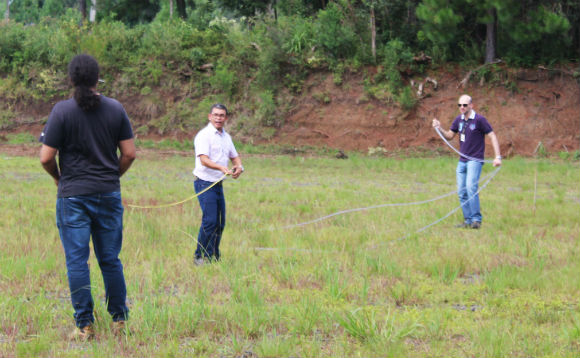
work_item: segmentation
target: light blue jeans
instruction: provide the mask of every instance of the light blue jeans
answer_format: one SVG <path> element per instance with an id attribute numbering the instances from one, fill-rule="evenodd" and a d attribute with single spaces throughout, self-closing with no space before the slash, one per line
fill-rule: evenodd
<path id="1" fill-rule="evenodd" d="M 94 322 L 93 310 L 94 306 L 91 290 L 90 274 L 88 263 L 90 251 L 89 243 L 92 236 L 94 250 L 104 281 L 107 310 L 111 314 L 113 321 L 127 320 L 129 311 L 125 303 L 126 297 L 126 287 L 122 264 L 118 256 L 122 248 L 123 209 L 120 192 L 76 196 L 57 199 L 56 211 L 57 223 L 66 258 L 67 273 L 76 326 L 81 328 Z"/>
<path id="2" fill-rule="evenodd" d="M 465 162 L 459 161 L 457 166 L 456 173 L 458 196 L 462 209 L 465 223 L 469 224 L 482 221 L 482 216 L 480 210 L 480 205 L 478 193 L 478 184 L 482 169 L 483 163 L 476 161 L 469 161 Z"/>

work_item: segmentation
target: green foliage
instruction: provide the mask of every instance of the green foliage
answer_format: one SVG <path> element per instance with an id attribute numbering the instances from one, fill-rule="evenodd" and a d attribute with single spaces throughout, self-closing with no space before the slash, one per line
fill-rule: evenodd
<path id="1" fill-rule="evenodd" d="M 578 27 L 577 5 L 557 6 L 549 2 L 524 4 L 518 1 L 426 0 L 414 3 L 403 0 L 330 1 L 326 5 L 298 0 L 281 3 L 244 3 L 250 7 L 241 9 L 239 4 L 199 0 L 186 0 L 187 18 L 169 17 L 168 3 L 151 0 L 132 6 L 128 0 L 99 0 L 98 22 L 90 23 L 82 19 L 76 0 L 47 0 L 39 2 L 24 0 L 12 2 L 11 21 L 0 21 L 0 97 L 10 106 L 19 101 L 54 101 L 70 94 L 70 87 L 66 77 L 66 64 L 76 54 L 84 52 L 95 56 L 101 65 L 101 77 L 107 81 L 98 87 L 106 94 L 147 97 L 137 106 L 146 107 L 153 105 L 146 99 L 158 92 L 180 98 L 191 98 L 192 106 L 208 97 L 245 107 L 239 114 L 238 123 L 245 131 L 272 136 L 292 102 L 292 93 L 301 93 L 311 71 L 320 69 L 332 72 L 334 85 L 341 86 L 347 74 L 378 63 L 376 76 L 365 78 L 365 93 L 360 97 L 363 102 L 372 97 L 387 103 L 396 103 L 410 111 L 416 104 L 413 90 L 407 87 L 402 74 L 422 72 L 426 69 L 415 64 L 412 57 L 420 51 L 426 51 L 437 65 L 449 60 L 472 64 L 480 62 L 484 54 L 482 25 L 491 19 L 488 10 L 496 11 L 498 26 L 498 54 L 510 64 L 530 65 L 564 60 L 575 55 L 571 42 Z M 153 119 L 149 113 L 155 113 L 156 122 L 150 125 L 166 133 L 174 129 L 180 131 L 191 126 L 185 119 L 187 110 L 178 106 L 153 104 L 160 111 L 146 111 L 145 119 Z M 484 68 L 472 78 L 504 86 L 514 92 L 519 90 L 509 73 L 495 68 Z M 371 7 L 375 11 L 377 59 L 371 58 L 369 20 Z M 331 96 L 322 93 L 318 98 L 321 103 L 330 103 Z M 249 9 L 260 10 L 247 17 L 237 17 Z M 271 126 L 266 132 L 259 129 L 260 125 Z M 270 9 L 277 10 L 275 19 Z"/>
<path id="2" fill-rule="evenodd" d="M 319 11 L 318 16 L 314 24 L 314 43 L 322 49 L 324 53 L 330 57 L 330 60 L 343 59 L 353 56 L 356 52 L 358 39 L 353 29 L 345 20 L 345 16 L 337 3 L 332 2 L 323 10 Z"/>
<path id="3" fill-rule="evenodd" d="M 6 109 L 1 109 L 0 107 L 0 130 L 2 130 L 10 128 L 15 122 L 16 115 L 13 111 L 8 108 Z M 1 95 L 1 90 L 0 93 Z"/>
<path id="4" fill-rule="evenodd" d="M 156 0 L 126 1 L 112 0 L 98 0 L 98 8 L 99 10 L 97 14 L 100 19 L 110 17 L 117 21 L 121 21 L 129 25 L 133 25 L 147 23 L 153 20 L 160 8 L 160 1 Z"/>
<path id="5" fill-rule="evenodd" d="M 397 101 L 402 108 L 407 111 L 413 109 L 416 105 L 418 101 L 413 90 L 411 86 L 405 86 L 400 92 L 397 96 Z"/>
<path id="6" fill-rule="evenodd" d="M 223 95 L 228 100 L 232 98 L 236 87 L 236 81 L 237 77 L 235 72 L 228 69 L 226 65 L 219 63 L 214 75 L 210 78 L 210 82 L 214 91 Z"/>
<path id="7" fill-rule="evenodd" d="M 38 143 L 38 141 L 36 137 L 31 134 L 27 132 L 21 132 L 23 133 L 12 134 L 8 134 L 7 137 L 7 143 L 10 144 L 34 144 Z"/>
<path id="8" fill-rule="evenodd" d="M 301 57 L 310 52 L 312 46 L 314 41 L 314 30 L 312 21 L 308 18 L 296 17 L 285 17 L 280 20 L 280 26 L 283 32 L 286 36 L 283 45 L 282 44 L 284 50 L 288 55 Z"/>
<path id="9" fill-rule="evenodd" d="M 258 45 L 258 52 L 255 64 L 256 68 L 256 80 L 254 86 L 261 90 L 267 90 L 275 92 L 281 87 L 283 77 L 281 68 L 287 56 L 282 47 L 284 34 L 281 33 L 280 29 L 274 26 L 270 23 L 263 23 L 254 29 L 254 38 Z"/>
<path id="10" fill-rule="evenodd" d="M 138 26 L 131 28 L 118 21 L 108 20 L 104 20 L 93 25 L 90 32 L 85 35 L 86 40 L 83 46 L 83 51 L 91 54 L 97 58 L 102 69 L 103 75 L 110 75 L 107 71 L 114 71 L 120 68 L 131 65 L 141 47 L 141 38 L 146 30 L 146 26 Z"/>
<path id="11" fill-rule="evenodd" d="M 283 123 L 281 119 L 277 117 L 276 105 L 273 93 L 270 91 L 265 91 L 258 94 L 259 99 L 257 104 L 257 108 L 255 114 L 257 120 L 262 124 L 266 126 L 272 126 L 279 127 Z"/>
<path id="12" fill-rule="evenodd" d="M 562 151 L 558 152 L 558 157 L 563 160 L 569 160 L 572 156 L 570 152 L 566 151 Z"/>
<path id="13" fill-rule="evenodd" d="M 3 34 L 0 37 L 0 72 L 5 73 L 16 71 L 18 68 L 24 61 L 22 57 L 23 48 L 24 44 L 22 40 L 27 35 L 27 30 L 21 23 L 13 23 L 15 24 L 0 21 L 0 32 Z"/>
<path id="14" fill-rule="evenodd" d="M 434 45 L 442 47 L 446 47 L 455 42 L 458 31 L 458 26 L 462 20 L 462 16 L 457 14 L 453 7 L 450 5 L 449 1 L 443 0 L 424 0 L 416 7 L 416 14 L 419 19 L 423 21 L 423 28 L 419 33 L 418 37 L 423 37 L 429 40 Z"/>
<path id="15" fill-rule="evenodd" d="M 183 62 L 188 63 L 193 67 L 195 67 L 203 62 L 208 58 L 213 58 L 221 53 L 225 38 L 211 29 L 202 32 L 196 29 L 190 24 L 181 20 L 175 20 L 170 22 L 154 22 L 145 27 L 141 40 L 140 55 L 146 58 L 154 57 L 163 61 L 179 63 Z"/>
<path id="16" fill-rule="evenodd" d="M 537 157 L 541 158 L 545 158 L 549 155 L 547 150 L 543 143 L 544 142 L 539 142 L 535 150 L 535 153 Z"/>
<path id="17" fill-rule="evenodd" d="M 312 98 L 319 102 L 321 104 L 328 104 L 331 102 L 330 95 L 329 93 L 322 91 L 324 92 L 317 92 L 312 94 Z"/>
<path id="18" fill-rule="evenodd" d="M 155 118 L 149 123 L 157 128 L 157 132 L 160 134 L 165 134 L 175 132 L 185 132 L 191 129 L 198 128 L 204 112 L 200 113 L 196 111 L 190 99 L 185 99 L 185 100 L 170 104 L 167 107 L 166 113 L 158 118 Z"/>
<path id="19" fill-rule="evenodd" d="M 570 48 L 571 40 L 568 35 L 571 25 L 565 15 L 548 9 L 541 5 L 525 10 L 518 7 L 512 8 L 512 12 L 501 13 L 499 17 L 500 23 L 507 27 L 506 31 L 500 32 L 498 40 L 499 49 L 512 64 L 530 66 L 539 61 L 550 63 L 560 61 L 569 55 L 566 49 Z M 524 15 L 525 21 L 514 21 L 516 17 Z"/>
<path id="20" fill-rule="evenodd" d="M 393 89 L 397 90 L 402 87 L 402 77 L 400 71 L 401 68 L 405 68 L 412 65 L 413 59 L 412 53 L 403 42 L 397 39 L 389 41 L 383 50 L 382 59 L 383 71 L 381 75 L 390 85 Z"/>

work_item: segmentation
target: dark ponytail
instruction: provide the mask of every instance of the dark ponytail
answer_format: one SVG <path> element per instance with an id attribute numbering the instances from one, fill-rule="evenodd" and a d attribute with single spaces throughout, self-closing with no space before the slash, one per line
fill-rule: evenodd
<path id="1" fill-rule="evenodd" d="M 95 109 L 100 104 L 100 96 L 95 93 L 91 88 L 95 87 L 98 81 L 99 75 L 99 67 L 97 62 L 91 55 L 82 54 L 74 57 L 69 64 L 68 69 L 69 76 L 74 87 L 74 98 L 78 105 L 85 111 L 90 111 Z"/>

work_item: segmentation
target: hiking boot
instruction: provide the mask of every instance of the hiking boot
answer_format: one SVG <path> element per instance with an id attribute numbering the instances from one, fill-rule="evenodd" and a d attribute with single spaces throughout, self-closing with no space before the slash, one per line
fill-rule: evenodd
<path id="1" fill-rule="evenodd" d="M 478 222 L 476 221 L 472 223 L 470 227 L 473 229 L 480 229 L 481 227 L 481 222 Z"/>
<path id="2" fill-rule="evenodd" d="M 471 225 L 470 224 L 466 222 L 462 222 L 462 223 L 455 225 L 455 228 L 469 228 Z"/>
<path id="3" fill-rule="evenodd" d="M 87 325 L 87 326 L 80 328 L 76 327 L 74 331 L 69 336 L 70 340 L 81 341 L 86 341 L 93 340 L 95 337 L 95 333 L 92 325 Z"/>
<path id="4" fill-rule="evenodd" d="M 111 329 L 112 333 L 117 337 L 124 336 L 129 334 L 128 328 L 127 328 L 124 320 L 119 320 L 121 321 L 116 321 L 112 322 Z"/>

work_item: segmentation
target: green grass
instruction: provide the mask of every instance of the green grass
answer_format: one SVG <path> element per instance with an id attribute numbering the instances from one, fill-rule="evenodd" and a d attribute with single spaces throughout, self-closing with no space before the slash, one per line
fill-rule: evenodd
<path id="1" fill-rule="evenodd" d="M 459 230 L 452 227 L 461 220 L 460 212 L 421 233 L 416 232 L 458 206 L 456 195 L 423 205 L 376 208 L 339 215 L 308 225 L 293 226 L 343 210 L 390 203 L 404 203 L 426 200 L 454 190 L 455 158 L 371 158 L 352 153 L 347 160 L 332 159 L 332 155 L 310 156 L 266 154 L 244 155 L 245 175 L 225 183 L 228 220 L 222 243 L 223 261 L 198 268 L 192 263 L 201 211 L 196 200 L 174 207 L 159 209 L 132 209 L 126 205 L 122 258 L 127 282 L 131 336 L 117 340 L 110 331 L 100 272 L 93 254 L 90 261 L 97 318 L 97 341 L 87 344 L 68 342 L 67 335 L 74 328 L 62 249 L 55 222 L 56 187 L 35 158 L 0 155 L 0 228 L 2 244 L 0 260 L 0 356 L 131 357 L 135 356 L 284 357 L 324 357 L 353 356 L 376 357 L 502 356 L 567 357 L 580 355 L 579 260 L 580 208 L 579 163 L 517 158 L 505 161 L 501 171 L 480 194 L 484 219 L 482 230 Z M 157 205 L 178 201 L 192 195 L 193 156 L 169 156 L 153 153 L 138 159 L 122 180 L 124 204 Z M 493 171 L 487 164 L 483 176 Z M 167 148 L 182 149 L 168 142 Z"/>

